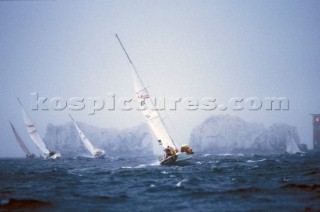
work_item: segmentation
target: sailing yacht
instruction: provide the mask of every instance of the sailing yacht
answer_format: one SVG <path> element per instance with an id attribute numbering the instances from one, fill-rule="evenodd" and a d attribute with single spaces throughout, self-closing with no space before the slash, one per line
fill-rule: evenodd
<path id="1" fill-rule="evenodd" d="M 10 124 L 16 139 L 21 148 L 26 155 L 27 158 L 34 158 L 35 156 L 35 155 L 31 153 L 21 138 L 17 132 L 15 128 L 11 122 L 10 123 Z"/>
<path id="2" fill-rule="evenodd" d="M 34 124 L 31 120 L 29 115 L 26 111 L 23 105 L 19 99 L 20 98 L 17 98 L 22 108 L 22 112 L 24 121 L 25 122 L 25 126 L 30 137 L 39 150 L 40 150 L 41 156 L 42 157 L 46 159 L 48 158 L 55 159 L 61 157 L 60 153 L 53 151 L 48 150 L 48 149 L 46 146 L 46 145 L 40 136 Z"/>
<path id="3" fill-rule="evenodd" d="M 69 115 L 70 117 L 73 122 L 81 140 L 87 150 L 92 156 L 96 158 L 104 156 L 105 152 L 104 150 L 94 147 L 90 141 L 84 134 L 80 128 L 78 126 L 70 114 Z"/>
<path id="4" fill-rule="evenodd" d="M 291 154 L 301 153 L 300 149 L 295 141 L 292 137 L 290 131 L 289 134 L 289 139 L 287 140 L 286 147 L 286 153 Z"/>
<path id="5" fill-rule="evenodd" d="M 183 164 L 186 162 L 191 160 L 193 152 L 187 145 L 183 145 L 179 153 L 178 150 L 171 135 L 170 135 L 166 126 L 160 114 L 157 110 L 153 109 L 154 105 L 149 95 L 148 89 L 144 85 L 135 67 L 117 34 L 115 35 L 121 46 L 130 64 L 132 70 L 133 82 L 136 95 L 136 99 L 140 106 L 140 108 L 147 121 L 149 126 L 157 139 L 159 144 L 161 145 L 166 153 L 167 154 L 159 159 L 161 165 L 174 165 Z"/>

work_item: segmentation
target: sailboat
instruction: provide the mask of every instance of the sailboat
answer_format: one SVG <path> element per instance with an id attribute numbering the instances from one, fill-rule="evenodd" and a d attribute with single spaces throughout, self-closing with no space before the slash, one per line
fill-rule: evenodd
<path id="1" fill-rule="evenodd" d="M 121 46 L 130 64 L 132 70 L 133 82 L 136 95 L 136 99 L 140 106 L 140 108 L 147 121 L 149 126 L 157 139 L 159 144 L 161 145 L 166 153 L 164 157 L 159 158 L 161 165 L 174 165 L 183 164 L 186 162 L 191 160 L 193 152 L 187 145 L 183 145 L 179 153 L 172 137 L 169 133 L 167 128 L 160 114 L 157 110 L 153 109 L 154 105 L 149 95 L 148 89 L 144 85 L 135 67 L 117 34 L 115 35 Z"/>
<path id="2" fill-rule="evenodd" d="M 90 141 L 84 134 L 80 128 L 78 126 L 70 114 L 69 115 L 70 117 L 73 122 L 78 133 L 81 140 L 85 147 L 92 156 L 96 158 L 101 157 L 105 154 L 105 151 L 101 149 L 94 147 Z"/>
<path id="3" fill-rule="evenodd" d="M 46 145 L 40 136 L 34 124 L 31 120 L 23 105 L 19 99 L 20 98 L 17 98 L 22 108 L 22 112 L 24 121 L 25 122 L 25 126 L 30 137 L 34 143 L 40 151 L 41 152 L 41 156 L 46 159 L 48 158 L 55 159 L 59 157 L 61 157 L 60 153 L 53 151 L 48 150 L 48 149 L 46 146 Z"/>
<path id="4" fill-rule="evenodd" d="M 295 141 L 292 137 L 290 131 L 289 134 L 289 139 L 287 140 L 286 147 L 286 153 L 291 154 L 301 153 L 302 152 Z"/>
<path id="5" fill-rule="evenodd" d="M 17 132 L 15 128 L 11 122 L 10 123 L 10 124 L 16 139 L 21 148 L 24 152 L 25 153 L 27 158 L 34 158 L 35 156 L 35 155 L 31 153 L 21 138 Z"/>

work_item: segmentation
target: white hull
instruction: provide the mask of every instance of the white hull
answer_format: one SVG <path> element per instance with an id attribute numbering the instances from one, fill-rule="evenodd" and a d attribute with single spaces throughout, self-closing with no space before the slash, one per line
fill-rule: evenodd
<path id="1" fill-rule="evenodd" d="M 56 153 L 50 156 L 49 154 L 47 157 L 47 158 L 56 159 L 61 157 L 60 153 Z"/>

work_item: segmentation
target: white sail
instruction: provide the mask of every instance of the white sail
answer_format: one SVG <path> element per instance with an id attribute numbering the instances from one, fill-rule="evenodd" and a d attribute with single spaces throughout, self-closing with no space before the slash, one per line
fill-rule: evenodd
<path id="1" fill-rule="evenodd" d="M 22 104 L 18 98 L 18 100 L 22 108 L 22 113 L 26 128 L 28 133 L 32 140 L 38 148 L 40 150 L 42 158 L 47 158 L 49 157 L 53 159 L 55 159 L 62 156 L 59 153 L 51 151 L 51 153 L 46 146 L 46 145 L 40 136 L 34 124 L 31 120 L 28 114 L 24 108 Z"/>
<path id="2" fill-rule="evenodd" d="M 143 114 L 147 120 L 149 125 L 158 141 L 159 141 L 164 148 L 168 146 L 172 147 L 176 147 L 174 143 L 172 138 L 168 132 L 161 116 L 158 112 L 159 111 L 154 110 L 154 105 L 149 95 L 147 88 L 144 87 L 136 71 L 134 70 L 132 71 L 133 75 L 134 85 L 136 96 L 136 98 L 142 109 Z"/>
<path id="3" fill-rule="evenodd" d="M 117 38 L 127 57 L 130 63 L 132 71 L 134 87 L 136 95 L 136 98 L 142 109 L 142 112 L 146 119 L 155 136 L 163 147 L 165 148 L 168 146 L 177 148 L 176 147 L 174 143 L 172 138 L 168 132 L 161 116 L 158 112 L 159 111 L 154 110 L 154 105 L 150 98 L 149 93 L 147 89 L 144 85 L 133 64 L 127 53 L 118 36 L 116 34 L 116 38 Z"/>
<path id="4" fill-rule="evenodd" d="M 104 150 L 98 149 L 100 148 L 95 148 L 90 141 L 85 135 L 82 131 L 78 126 L 74 120 L 71 116 L 72 115 L 69 115 L 73 122 L 78 133 L 81 140 L 86 148 L 91 154 L 93 156 L 98 156 L 102 154 L 104 154 Z"/>
<path id="5" fill-rule="evenodd" d="M 289 138 L 286 144 L 286 152 L 290 154 L 293 154 L 301 152 L 300 149 L 295 141 L 292 137 L 290 133 Z"/>
<path id="6" fill-rule="evenodd" d="M 20 136 L 19 135 L 11 122 L 10 123 L 10 124 L 16 139 L 18 143 L 28 158 L 29 157 L 32 155 L 28 148 L 27 147 L 24 143 Z"/>
<path id="7" fill-rule="evenodd" d="M 27 129 L 29 135 L 33 141 L 39 149 L 44 155 L 49 155 L 50 151 L 47 148 L 45 144 L 39 134 L 36 127 L 35 126 L 31 120 L 29 116 L 25 110 L 23 109 L 22 111 L 26 129 Z"/>

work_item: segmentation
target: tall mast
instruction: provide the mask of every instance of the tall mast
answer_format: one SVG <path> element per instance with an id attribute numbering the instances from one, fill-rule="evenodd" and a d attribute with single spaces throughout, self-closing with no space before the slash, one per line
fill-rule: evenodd
<path id="1" fill-rule="evenodd" d="M 142 110 L 143 115 L 144 113 L 146 120 L 147 118 L 148 123 L 156 137 L 160 143 L 165 149 L 167 146 L 172 146 L 176 148 L 177 148 L 171 136 L 168 131 L 168 130 L 163 121 L 163 119 L 159 113 L 159 112 L 155 110 L 151 110 L 150 108 L 146 108 L 145 110 Z M 116 33 L 115 36 L 119 42 L 133 70 L 133 75 L 135 91 L 137 95 L 137 99 L 143 103 L 145 103 L 145 101 L 149 102 L 150 104 L 154 106 L 154 104 L 151 99 L 150 100 L 149 94 L 140 77 L 132 61 L 129 56 L 120 39 L 118 35 Z"/>
<path id="2" fill-rule="evenodd" d="M 121 41 L 118 35 L 119 34 L 115 34 L 115 36 L 119 42 L 126 56 L 129 61 L 132 68 L 139 79 L 144 88 L 145 88 L 145 87 L 140 77 L 140 76 L 137 71 L 133 63 L 128 54 Z"/>

